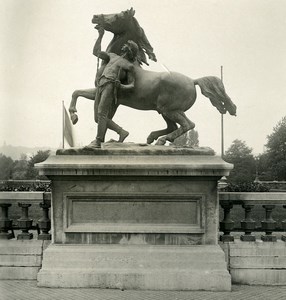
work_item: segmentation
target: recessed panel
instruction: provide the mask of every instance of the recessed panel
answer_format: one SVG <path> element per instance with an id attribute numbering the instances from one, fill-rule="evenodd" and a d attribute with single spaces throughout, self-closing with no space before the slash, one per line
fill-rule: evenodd
<path id="1" fill-rule="evenodd" d="M 197 224 L 197 202 L 183 201 L 179 201 L 175 202 L 171 201 L 164 202 L 152 201 L 102 201 L 98 200 L 96 201 L 72 201 L 72 214 L 71 219 L 73 224 L 86 222 L 89 223 L 133 223 L 140 224 L 144 223 L 153 224 Z"/>

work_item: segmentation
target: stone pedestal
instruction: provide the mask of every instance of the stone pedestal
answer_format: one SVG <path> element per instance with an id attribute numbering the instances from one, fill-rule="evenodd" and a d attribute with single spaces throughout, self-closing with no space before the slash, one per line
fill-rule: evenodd
<path id="1" fill-rule="evenodd" d="M 218 212 L 217 181 L 223 176 L 227 175 L 232 167 L 208 150 L 177 149 L 171 147 L 147 146 L 136 149 L 124 148 L 111 149 L 107 148 L 91 151 L 58 153 L 63 155 L 50 156 L 48 160 L 38 165 L 41 173 L 49 177 L 52 181 L 52 245 L 44 252 L 42 268 L 38 275 L 38 285 L 54 287 L 90 287 L 136 289 L 191 290 L 230 290 L 230 276 L 227 270 L 223 252 L 217 244 L 218 234 Z"/>

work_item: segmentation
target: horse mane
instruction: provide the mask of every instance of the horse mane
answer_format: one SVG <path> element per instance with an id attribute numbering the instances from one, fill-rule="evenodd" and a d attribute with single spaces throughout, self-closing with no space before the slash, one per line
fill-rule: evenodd
<path id="1" fill-rule="evenodd" d="M 146 54 L 148 55 L 148 58 L 154 61 L 157 61 L 156 56 L 153 51 L 153 48 L 150 43 L 143 29 L 139 24 L 139 23 L 135 17 L 134 18 L 135 10 L 132 8 L 123 12 L 124 19 L 128 21 L 128 26 L 125 26 L 125 31 L 118 32 L 118 33 L 111 30 L 108 30 L 114 34 L 113 38 L 107 47 L 106 51 L 116 53 L 114 54 L 120 55 L 122 46 L 129 40 L 133 41 L 138 45 L 139 51 L 137 56 L 137 60 L 140 65 L 144 64 L 149 65 L 147 61 Z"/>
<path id="2" fill-rule="evenodd" d="M 139 59 L 147 65 L 148 65 L 145 53 L 148 55 L 149 59 L 156 61 L 156 57 L 153 51 L 153 48 L 150 43 L 145 33 L 143 28 L 139 25 L 139 23 L 135 17 L 133 15 L 132 19 L 133 19 L 134 32 L 136 32 L 137 38 L 135 42 L 136 42 L 139 48 Z"/>

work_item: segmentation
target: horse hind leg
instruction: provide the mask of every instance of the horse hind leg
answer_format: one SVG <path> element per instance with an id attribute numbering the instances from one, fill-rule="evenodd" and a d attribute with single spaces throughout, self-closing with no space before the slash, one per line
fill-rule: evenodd
<path id="1" fill-rule="evenodd" d="M 174 131 L 178 128 L 175 122 L 170 119 L 165 115 L 164 114 L 162 115 L 167 124 L 167 128 L 162 130 L 154 131 L 150 133 L 147 139 L 147 144 L 151 144 L 154 140 L 156 140 L 161 136 L 168 134 Z"/>
<path id="2" fill-rule="evenodd" d="M 167 117 L 174 122 L 178 123 L 180 126 L 179 128 L 164 136 L 158 139 L 156 145 L 163 145 L 168 141 L 172 142 L 177 138 L 184 134 L 186 132 L 194 128 L 195 124 L 187 118 L 187 117 L 184 112 L 174 111 L 175 112 L 170 112 L 166 113 Z"/>

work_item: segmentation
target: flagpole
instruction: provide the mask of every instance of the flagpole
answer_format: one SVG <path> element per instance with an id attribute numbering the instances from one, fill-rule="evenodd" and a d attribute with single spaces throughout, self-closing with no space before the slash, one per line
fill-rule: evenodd
<path id="1" fill-rule="evenodd" d="M 65 119 L 64 105 L 64 101 L 62 101 L 62 146 L 64 150 L 64 135 Z"/>
<path id="2" fill-rule="evenodd" d="M 224 155 L 224 118 L 222 113 L 221 115 L 221 156 L 223 159 Z M 223 83 L 223 66 L 221 66 L 221 80 Z"/>

